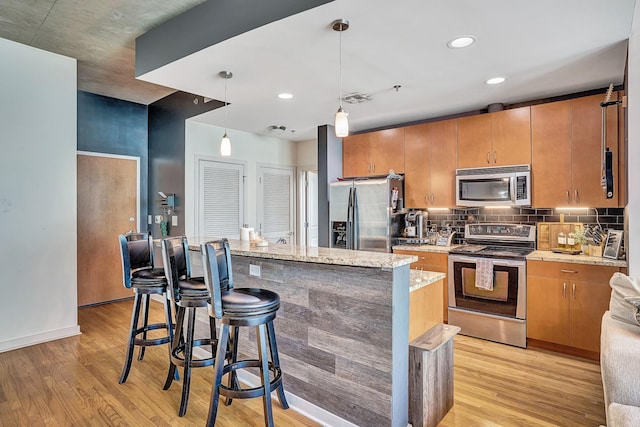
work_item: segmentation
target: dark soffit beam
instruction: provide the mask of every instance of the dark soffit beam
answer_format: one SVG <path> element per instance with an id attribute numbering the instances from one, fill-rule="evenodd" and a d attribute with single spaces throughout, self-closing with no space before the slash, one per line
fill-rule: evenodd
<path id="1" fill-rule="evenodd" d="M 209 0 L 161 24 L 136 38 L 135 73 L 137 77 L 203 49 L 267 24 L 334 1 L 334 0 Z"/>

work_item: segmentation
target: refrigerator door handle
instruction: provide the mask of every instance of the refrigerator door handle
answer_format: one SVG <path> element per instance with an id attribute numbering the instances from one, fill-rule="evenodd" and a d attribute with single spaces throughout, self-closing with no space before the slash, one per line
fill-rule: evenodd
<path id="1" fill-rule="evenodd" d="M 347 213 L 346 236 L 346 249 L 353 249 L 353 207 L 353 193 L 354 189 L 352 186 L 349 190 Z"/>
<path id="2" fill-rule="evenodd" d="M 357 222 L 358 215 L 357 208 L 357 196 L 356 187 L 353 188 L 352 203 L 352 211 L 351 209 L 352 215 L 351 219 L 352 235 L 352 239 L 351 241 L 352 245 L 351 249 L 358 250 L 360 249 L 359 244 L 359 225 Z"/>

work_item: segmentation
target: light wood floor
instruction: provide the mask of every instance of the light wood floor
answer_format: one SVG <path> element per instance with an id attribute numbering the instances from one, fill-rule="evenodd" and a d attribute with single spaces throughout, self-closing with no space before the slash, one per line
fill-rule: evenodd
<path id="1" fill-rule="evenodd" d="M 189 407 L 185 418 L 177 417 L 181 383 L 176 381 L 168 391 L 162 390 L 167 364 L 165 347 L 149 348 L 143 362 L 134 361 L 128 381 L 122 385 L 118 383 L 123 361 L 132 300 L 78 310 L 82 335 L 0 354 L 0 426 L 201 426 L 206 422 L 211 384 L 211 368 L 195 370 L 192 379 Z M 604 408 L 599 366 L 592 362 L 531 349 L 524 350 L 458 335 L 455 342 L 455 405 L 440 425 L 444 427 L 457 426 L 596 426 L 604 423 Z M 236 400 L 228 407 L 221 405 L 217 426 L 263 426 L 261 399 Z M 283 411 L 276 402 L 274 406 L 274 420 L 277 426 L 317 426 L 292 410 Z"/>

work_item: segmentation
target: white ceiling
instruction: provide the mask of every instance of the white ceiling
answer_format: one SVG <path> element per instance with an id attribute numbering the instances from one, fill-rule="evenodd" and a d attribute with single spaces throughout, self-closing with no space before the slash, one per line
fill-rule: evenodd
<path id="1" fill-rule="evenodd" d="M 331 124 L 338 106 L 339 78 L 339 34 L 330 28 L 330 23 L 339 17 L 350 20 L 350 29 L 343 33 L 343 93 L 360 92 L 372 96 L 372 101 L 354 105 L 346 104 L 352 132 L 485 108 L 492 103 L 514 103 L 599 88 L 622 82 L 635 0 L 484 0 L 337 0 L 331 3 L 267 25 L 210 47 L 141 76 L 143 80 L 220 100 L 224 100 L 224 79 L 217 76 L 220 70 L 231 70 L 235 76 L 228 83 L 227 127 L 267 135 L 269 125 L 284 125 L 288 130 L 280 137 L 295 140 L 315 139 L 318 125 Z M 461 35 L 474 35 L 478 41 L 469 48 L 454 50 L 447 48 L 448 40 Z M 201 115 L 197 120 L 221 126 L 225 124 L 225 107 Z M 505 84 L 491 86 L 484 83 L 487 78 L 505 76 Z M 279 92 L 291 92 L 295 98 L 287 101 L 276 98 Z M 399 91 L 394 90 L 393 85 L 402 85 Z"/>
<path id="2" fill-rule="evenodd" d="M 331 124 L 339 103 L 338 34 L 329 28 L 335 18 L 348 18 L 352 27 L 343 34 L 343 69 L 344 93 L 361 92 L 372 96 L 372 101 L 357 105 L 345 104 L 353 132 L 362 130 L 485 108 L 490 103 L 512 103 L 603 87 L 622 83 L 626 53 L 626 40 L 629 36 L 635 0 L 340 0 L 259 28 L 209 48 L 144 75 L 144 80 L 134 78 L 134 38 L 205 0 L 42 0 L 34 1 L 0 0 L 0 37 L 78 59 L 78 89 L 144 104 L 152 103 L 177 89 L 217 99 L 224 100 L 224 80 L 216 76 L 220 70 L 231 70 L 235 77 L 228 82 L 228 100 L 232 105 L 205 114 L 197 120 L 222 126 L 226 108 L 229 128 L 267 135 L 269 125 L 284 125 L 288 129 L 281 137 L 296 140 L 315 139 L 317 125 Z M 478 40 L 474 46 L 456 52 L 445 47 L 448 40 L 461 34 L 473 34 Z M 504 85 L 486 86 L 483 81 L 498 74 L 508 78 Z M 275 97 L 280 91 L 289 91 L 296 97 L 286 102 Z M 403 86 L 397 93 L 392 87 L 397 84 Z"/>

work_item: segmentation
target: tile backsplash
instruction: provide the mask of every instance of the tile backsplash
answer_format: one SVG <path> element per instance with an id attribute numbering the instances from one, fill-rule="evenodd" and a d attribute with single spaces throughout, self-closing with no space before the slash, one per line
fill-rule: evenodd
<path id="1" fill-rule="evenodd" d="M 603 230 L 612 229 L 622 230 L 624 226 L 624 208 L 601 208 L 585 210 L 566 210 L 559 212 L 551 208 L 512 208 L 493 209 L 481 208 L 467 208 L 451 209 L 444 212 L 428 212 L 428 227 L 436 226 L 438 230 L 450 226 L 453 230 L 458 232 L 454 239 L 454 244 L 463 243 L 464 229 L 465 224 L 494 222 L 499 223 L 509 223 L 535 225 L 539 222 L 560 222 L 560 213 L 564 213 L 564 222 L 578 222 L 587 225 L 597 225 L 599 222 Z"/>

